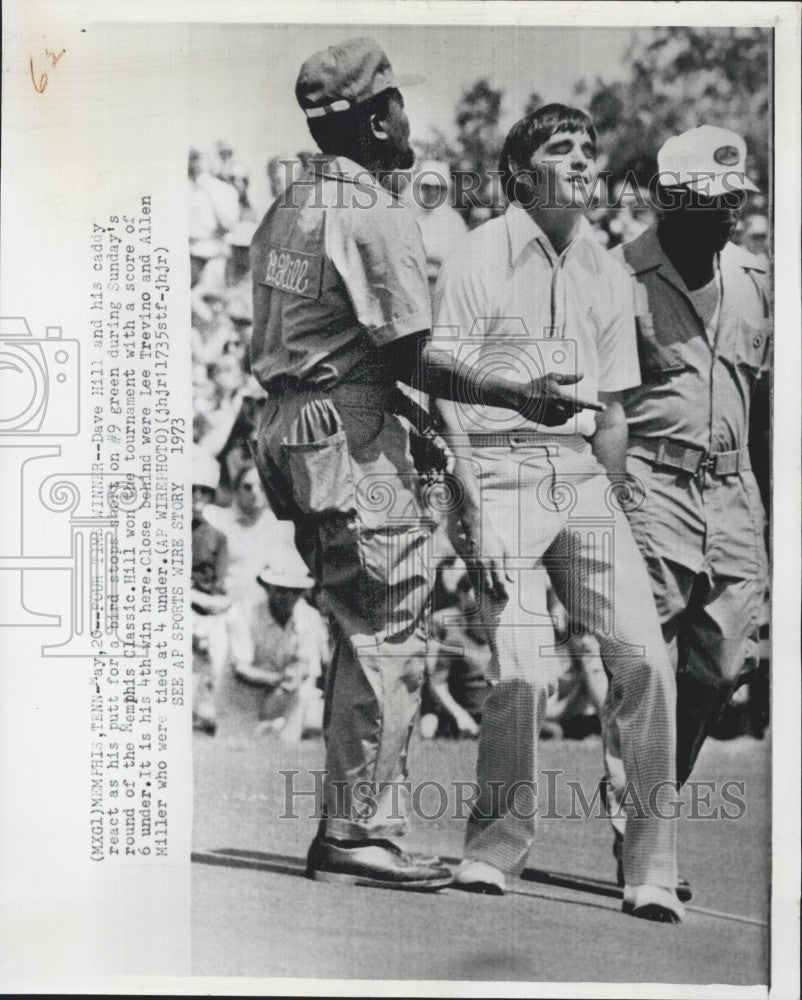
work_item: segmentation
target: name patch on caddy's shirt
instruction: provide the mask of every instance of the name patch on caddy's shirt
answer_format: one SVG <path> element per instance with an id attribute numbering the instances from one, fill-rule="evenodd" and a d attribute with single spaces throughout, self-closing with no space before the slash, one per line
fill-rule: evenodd
<path id="1" fill-rule="evenodd" d="M 322 283 L 323 257 L 270 244 L 265 275 L 261 282 L 275 289 L 315 300 L 319 298 Z"/>

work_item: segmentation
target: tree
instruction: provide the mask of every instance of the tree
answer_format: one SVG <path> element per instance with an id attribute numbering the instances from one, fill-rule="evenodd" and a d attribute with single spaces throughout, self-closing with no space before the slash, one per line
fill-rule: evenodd
<path id="1" fill-rule="evenodd" d="M 462 94 L 455 111 L 458 154 L 453 166 L 457 191 L 457 207 L 464 215 L 469 225 L 474 226 L 502 209 L 498 182 L 489 175 L 496 171 L 503 141 L 498 125 L 501 113 L 503 91 L 492 87 L 486 78 L 482 78 Z"/>
<path id="2" fill-rule="evenodd" d="M 545 103 L 542 95 L 535 91 L 533 91 L 528 98 L 525 105 L 522 117 L 525 117 L 542 107 Z"/>
<path id="3" fill-rule="evenodd" d="M 631 170 L 640 184 L 647 185 L 656 168 L 656 151 L 669 136 L 704 123 L 730 128 L 745 136 L 749 156 L 748 171 L 763 192 L 769 189 L 769 104 L 770 32 L 759 28 L 661 27 L 637 33 L 624 59 L 630 74 L 623 82 L 605 83 L 597 79 L 593 88 L 581 81 L 575 92 L 584 98 L 597 126 L 613 182 L 623 179 Z"/>

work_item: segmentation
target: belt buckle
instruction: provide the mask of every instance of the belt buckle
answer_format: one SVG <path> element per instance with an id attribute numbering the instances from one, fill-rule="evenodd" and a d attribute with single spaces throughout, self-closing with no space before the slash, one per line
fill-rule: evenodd
<path id="1" fill-rule="evenodd" d="M 712 455 L 708 453 L 702 452 L 700 456 L 699 464 L 697 469 L 696 476 L 702 481 L 706 473 L 711 476 L 715 476 L 716 470 L 716 455 Z"/>

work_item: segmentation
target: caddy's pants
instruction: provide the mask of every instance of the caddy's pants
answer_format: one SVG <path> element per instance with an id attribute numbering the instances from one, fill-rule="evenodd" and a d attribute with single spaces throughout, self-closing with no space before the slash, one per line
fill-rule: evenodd
<path id="1" fill-rule="evenodd" d="M 408 742 L 419 707 L 426 648 L 423 624 L 433 577 L 430 556 L 433 521 L 423 513 L 417 474 L 410 457 L 408 435 L 398 418 L 386 411 L 386 390 L 362 384 L 323 391 L 285 393 L 267 400 L 261 417 L 256 446 L 257 465 L 276 516 L 295 522 L 295 544 L 321 587 L 323 601 L 333 616 L 336 636 L 333 689 L 329 692 L 325 794 L 326 833 L 341 839 L 396 836 L 406 829 L 408 794 L 400 783 L 405 779 Z"/>
<path id="2" fill-rule="evenodd" d="M 688 779 L 709 730 L 715 725 L 729 701 L 743 669 L 751 636 L 758 630 L 768 572 L 763 532 L 765 516 L 755 476 L 747 469 L 723 477 L 699 476 L 656 467 L 644 458 L 629 455 L 628 472 L 642 484 L 643 503 L 629 512 L 630 524 L 648 570 L 660 620 L 677 681 L 677 780 L 682 784 Z"/>

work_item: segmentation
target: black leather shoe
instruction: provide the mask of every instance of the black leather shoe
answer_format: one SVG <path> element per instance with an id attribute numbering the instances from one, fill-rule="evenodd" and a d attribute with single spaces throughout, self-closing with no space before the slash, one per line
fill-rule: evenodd
<path id="1" fill-rule="evenodd" d="M 618 885 L 623 888 L 625 884 L 625 880 L 623 868 L 623 837 L 618 831 L 614 831 L 613 853 L 615 857 L 617 864 L 616 876 Z M 686 903 L 690 901 L 693 895 L 689 880 L 680 874 L 677 881 L 676 892 L 677 897 L 681 903 Z"/>
<path id="2" fill-rule="evenodd" d="M 434 891 L 451 884 L 454 878 L 449 869 L 438 863 L 433 863 L 407 853 L 390 841 L 382 839 L 359 841 L 339 841 L 334 838 L 314 838 L 307 857 L 306 877 L 315 880 L 335 883 L 417 891 Z"/>

